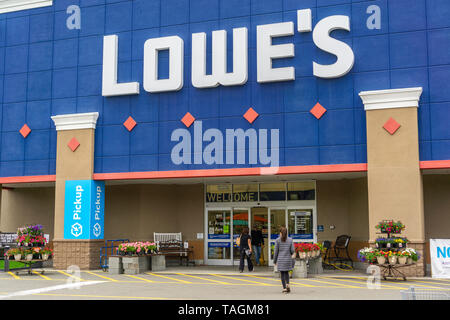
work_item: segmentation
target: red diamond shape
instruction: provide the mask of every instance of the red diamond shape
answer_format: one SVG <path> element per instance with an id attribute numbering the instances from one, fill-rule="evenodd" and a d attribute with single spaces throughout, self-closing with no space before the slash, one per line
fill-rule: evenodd
<path id="1" fill-rule="evenodd" d="M 383 128 L 387 131 L 392 135 L 399 129 L 401 125 L 395 120 L 391 117 L 384 125 Z"/>
<path id="2" fill-rule="evenodd" d="M 243 116 L 251 125 L 259 115 L 253 108 L 249 108 L 245 114 Z"/>
<path id="3" fill-rule="evenodd" d="M 72 138 L 68 144 L 68 146 L 74 153 L 77 148 L 78 148 L 80 144 L 76 138 L 74 138 L 76 137 Z"/>
<path id="4" fill-rule="evenodd" d="M 136 125 L 137 124 L 135 120 L 130 116 L 123 124 L 126 128 L 128 131 L 132 131 L 133 129 Z"/>
<path id="5" fill-rule="evenodd" d="M 310 111 L 310 113 L 316 117 L 318 119 L 320 119 L 327 110 L 319 103 L 317 103 Z"/>
<path id="6" fill-rule="evenodd" d="M 195 120 L 195 119 L 188 111 L 183 118 L 182 117 L 181 121 L 185 126 L 189 128 Z"/>
<path id="7" fill-rule="evenodd" d="M 23 137 L 26 138 L 29 134 L 31 131 L 31 130 L 28 126 L 27 124 L 24 124 L 22 128 L 21 128 L 19 132 L 20 132 Z"/>

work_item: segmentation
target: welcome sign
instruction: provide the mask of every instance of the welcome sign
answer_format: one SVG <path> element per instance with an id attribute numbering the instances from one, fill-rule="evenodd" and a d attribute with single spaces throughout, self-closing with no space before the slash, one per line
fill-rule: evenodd
<path id="1" fill-rule="evenodd" d="M 104 202 L 105 186 L 104 182 L 88 180 L 74 180 L 72 181 L 66 181 L 65 190 L 65 205 L 64 228 L 64 239 L 104 239 Z"/>
<path id="2" fill-rule="evenodd" d="M 450 239 L 430 239 L 430 252 L 431 256 L 432 278 L 450 278 Z"/>

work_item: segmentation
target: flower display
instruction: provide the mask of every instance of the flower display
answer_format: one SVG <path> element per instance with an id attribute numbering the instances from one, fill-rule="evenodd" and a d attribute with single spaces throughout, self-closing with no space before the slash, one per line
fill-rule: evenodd
<path id="1" fill-rule="evenodd" d="M 321 248 L 318 244 L 314 243 L 295 243 L 294 245 L 296 252 L 303 252 L 320 251 L 321 249 Z"/>
<path id="2" fill-rule="evenodd" d="M 396 222 L 390 221 L 383 221 L 379 223 L 378 224 L 375 228 L 380 230 L 381 232 L 390 233 L 401 233 L 401 231 L 405 229 L 405 225 L 403 225 L 400 221 Z"/>
<path id="3" fill-rule="evenodd" d="M 376 260 L 376 251 L 378 250 L 369 247 L 365 247 L 365 248 L 359 250 L 357 255 L 358 259 L 362 262 L 374 263 Z"/>
<path id="4" fill-rule="evenodd" d="M 46 239 L 44 236 L 43 230 L 43 226 L 39 224 L 35 225 L 31 225 L 19 228 L 18 227 L 17 234 L 17 240 L 16 238 L 17 243 L 21 246 L 44 246 L 46 243 Z"/>
<path id="5" fill-rule="evenodd" d="M 131 242 L 129 243 L 123 243 L 119 245 L 118 250 L 119 254 L 125 255 L 126 254 L 131 254 L 131 255 L 135 254 L 139 255 L 146 254 L 150 254 L 155 252 L 157 248 L 156 243 L 150 242 Z"/>

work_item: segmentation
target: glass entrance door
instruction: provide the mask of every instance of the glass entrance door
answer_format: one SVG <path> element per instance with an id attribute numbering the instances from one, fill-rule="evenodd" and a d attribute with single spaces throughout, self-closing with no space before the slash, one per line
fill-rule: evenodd
<path id="1" fill-rule="evenodd" d="M 231 264 L 231 230 L 230 226 L 231 216 L 231 209 L 211 209 L 207 211 L 207 242 L 206 251 L 208 262 L 209 264 L 226 265 Z"/>
<path id="2" fill-rule="evenodd" d="M 239 264 L 240 257 L 240 253 L 239 248 L 236 243 L 236 239 L 241 235 L 245 227 L 249 228 L 249 208 L 234 208 L 233 211 L 232 227 L 233 237 L 233 254 L 232 252 L 234 264 Z"/>
<path id="3" fill-rule="evenodd" d="M 267 254 L 268 242 L 269 227 L 268 208 L 266 207 L 252 207 L 251 210 L 251 229 L 252 237 L 262 237 L 262 242 L 260 250 L 259 259 L 259 263 L 257 264 L 263 265 L 267 265 L 269 259 Z M 253 260 L 256 265 L 256 258 L 258 258 L 255 251 L 253 255 Z"/>
<path id="4" fill-rule="evenodd" d="M 281 227 L 286 225 L 286 208 L 270 208 L 269 230 L 270 238 L 270 246 L 268 246 L 266 251 L 269 257 L 269 266 L 273 266 L 273 257 L 275 244 L 275 240 L 279 237 L 280 229 Z"/>

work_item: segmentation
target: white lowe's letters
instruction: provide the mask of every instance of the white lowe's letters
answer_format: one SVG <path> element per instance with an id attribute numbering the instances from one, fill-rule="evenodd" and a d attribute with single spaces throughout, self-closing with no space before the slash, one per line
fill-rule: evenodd
<path id="1" fill-rule="evenodd" d="M 313 40 L 317 47 L 327 52 L 337 56 L 337 61 L 331 65 L 321 65 L 313 61 L 313 74 L 318 77 L 323 78 L 334 78 L 341 77 L 348 73 L 352 68 L 354 64 L 354 55 L 352 49 L 345 43 L 331 37 L 330 34 L 333 30 L 342 29 L 350 31 L 350 21 L 348 16 L 337 15 L 322 19 L 315 27 L 313 33 Z"/>
<path id="2" fill-rule="evenodd" d="M 202 32 L 192 34 L 192 56 L 191 77 L 192 85 L 197 88 L 213 88 L 220 85 L 227 86 L 244 85 L 248 80 L 248 28 L 233 28 L 233 70 L 228 73 L 227 60 L 228 62 L 227 34 L 226 30 L 217 30 L 212 32 L 212 73 L 207 75 L 207 45 L 206 34 Z M 149 39 L 144 43 L 143 84 L 145 91 L 152 93 L 175 91 L 182 89 L 184 76 L 184 40 L 178 36 L 168 36 L 159 38 Z M 350 31 L 350 20 L 349 16 L 337 15 L 327 17 L 319 21 L 313 29 L 312 22 L 312 13 L 310 9 L 303 9 L 297 11 L 297 31 L 301 33 L 307 33 L 312 31 L 312 38 L 315 45 L 320 49 L 337 57 L 336 62 L 328 65 L 323 65 L 313 61 L 313 75 L 320 78 L 330 79 L 345 76 L 353 67 L 355 58 L 351 47 L 344 42 L 331 37 L 330 32 L 339 29 Z M 295 80 L 295 68 L 292 66 L 273 68 L 273 59 L 291 58 L 295 56 L 295 48 L 293 43 L 271 44 L 274 38 L 294 35 L 294 22 L 286 22 L 262 25 L 256 26 L 256 62 L 257 83 L 263 83 Z M 103 79 L 102 92 L 103 96 L 111 96 L 139 94 L 139 82 L 117 83 L 118 55 L 118 39 L 117 35 L 104 36 L 103 67 Z M 169 77 L 161 80 L 158 75 L 158 52 L 165 50 L 169 50 Z"/>
<path id="3" fill-rule="evenodd" d="M 115 96 L 126 95 L 139 94 L 139 83 L 137 82 L 124 83 L 118 84 L 117 81 L 118 53 L 118 39 L 117 35 L 104 36 L 103 55 L 103 64 L 102 87 L 102 96 Z"/>
<path id="4" fill-rule="evenodd" d="M 212 75 L 206 75 L 206 33 L 198 33 L 192 34 L 192 83 L 195 88 L 209 88 L 218 86 L 220 84 L 225 86 L 242 85 L 246 83 L 248 78 L 248 32 L 247 28 L 237 28 L 233 30 L 233 72 L 227 73 L 227 32 L 224 30 L 212 31 Z"/>
<path id="5" fill-rule="evenodd" d="M 170 37 L 156 38 L 147 40 L 144 45 L 144 88 L 147 92 L 154 93 L 158 92 L 175 91 L 180 90 L 183 86 L 184 49 L 184 42 L 179 36 L 172 36 Z M 169 50 L 169 79 L 158 79 L 158 50 Z"/>
<path id="6" fill-rule="evenodd" d="M 284 22 L 286 23 L 281 23 L 257 26 L 257 81 L 261 83 L 282 81 L 295 80 L 295 70 L 293 67 L 277 68 L 272 68 L 272 59 L 292 57 L 294 56 L 294 44 L 288 44 L 272 45 L 272 38 L 286 36 L 294 34 L 294 26 L 293 22 Z"/>

